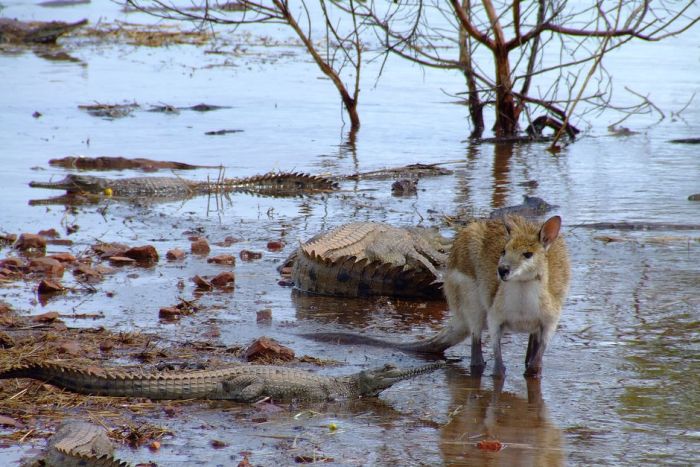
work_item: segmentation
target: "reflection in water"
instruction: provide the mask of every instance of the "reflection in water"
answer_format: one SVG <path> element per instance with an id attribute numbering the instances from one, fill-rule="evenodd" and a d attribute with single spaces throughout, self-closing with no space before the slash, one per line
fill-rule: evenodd
<path id="1" fill-rule="evenodd" d="M 466 170 L 454 172 L 457 180 L 457 184 L 458 188 L 455 193 L 456 195 L 454 201 L 456 206 L 469 206 L 473 204 L 473 202 L 469 180 L 474 169 L 477 160 L 480 154 L 480 146 L 475 144 L 467 144 L 466 165 Z"/>
<path id="2" fill-rule="evenodd" d="M 513 155 L 513 144 L 495 144 L 494 149 L 493 176 L 493 184 L 492 207 L 497 208 L 504 207 L 506 202 L 510 187 L 510 162 Z"/>
<path id="3" fill-rule="evenodd" d="M 356 173 L 360 171 L 359 166 L 357 155 L 357 149 L 356 145 L 357 137 L 357 128 L 351 128 L 347 135 L 347 137 L 341 144 L 339 153 L 341 158 L 350 155 L 352 159 L 353 163 L 353 171 Z"/>
<path id="4" fill-rule="evenodd" d="M 494 380 L 494 390 L 481 389 L 482 378 L 469 376 L 465 371 L 452 367 L 448 373 L 448 384 L 452 398 L 451 419 L 440 431 L 440 449 L 446 465 L 498 465 L 511 466 L 515 465 L 554 466 L 564 465 L 565 458 L 562 431 L 551 423 L 541 393 L 540 380 L 531 378 L 527 379 L 527 399 L 503 390 L 503 379 L 499 383 Z M 485 439 L 497 439 L 504 445 L 503 449 L 497 453 L 479 450 L 476 446 L 477 442 Z"/>
<path id="5" fill-rule="evenodd" d="M 404 331 L 420 324 L 429 324 L 438 325 L 446 318 L 447 306 L 443 300 L 422 300 L 400 299 L 389 297 L 349 298 L 322 296 L 301 292 L 295 289 L 291 294 L 291 301 L 296 311 L 296 319 L 301 320 L 313 320 L 326 324 L 338 324 L 358 328 L 377 327 L 386 327 L 397 332 Z"/>

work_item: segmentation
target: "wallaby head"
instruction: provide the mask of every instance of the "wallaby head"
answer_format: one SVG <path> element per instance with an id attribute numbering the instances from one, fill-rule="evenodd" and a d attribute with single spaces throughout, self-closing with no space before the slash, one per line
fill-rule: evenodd
<path id="1" fill-rule="evenodd" d="M 518 217 L 504 217 L 504 224 L 507 232 L 506 243 L 498 263 L 498 275 L 501 281 L 528 281 L 540 278 L 542 272 L 547 270 L 546 252 L 559 235 L 562 220 L 558 215 L 549 219 L 539 228 L 522 218 Z"/>

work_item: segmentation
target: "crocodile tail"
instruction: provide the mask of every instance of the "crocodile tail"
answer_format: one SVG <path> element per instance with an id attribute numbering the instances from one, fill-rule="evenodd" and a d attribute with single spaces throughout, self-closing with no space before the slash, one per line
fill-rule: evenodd
<path id="1" fill-rule="evenodd" d="M 240 179 L 232 179 L 224 180 L 222 185 L 224 188 L 229 187 L 234 190 L 265 196 L 281 197 L 288 196 L 298 196 L 312 193 L 333 191 L 338 188 L 338 183 L 329 178 L 298 172 L 271 172 L 265 174 L 248 177 Z"/>
<path id="2" fill-rule="evenodd" d="M 28 364 L 19 365 L 0 371 L 0 379 L 22 378 L 26 378 L 31 377 L 34 373 L 34 365 Z"/>

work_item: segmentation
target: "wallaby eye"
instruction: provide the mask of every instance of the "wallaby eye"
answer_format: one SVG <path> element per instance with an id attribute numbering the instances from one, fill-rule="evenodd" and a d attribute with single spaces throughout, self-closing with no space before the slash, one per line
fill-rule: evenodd
<path id="1" fill-rule="evenodd" d="M 532 252 L 524 252 L 523 255 L 526 259 L 532 258 L 533 254 Z"/>
<path id="2" fill-rule="evenodd" d="M 506 251 L 505 250 L 504 248 L 501 253 L 501 256 L 505 256 Z"/>

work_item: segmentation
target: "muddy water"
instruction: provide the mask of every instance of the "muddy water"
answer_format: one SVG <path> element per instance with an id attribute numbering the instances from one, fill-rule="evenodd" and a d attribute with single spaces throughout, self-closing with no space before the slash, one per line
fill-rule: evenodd
<path id="1" fill-rule="evenodd" d="M 183 263 L 117 272 L 88 294 L 66 275 L 64 282 L 78 290 L 44 304 L 37 302 L 33 284 L 4 283 L 0 297 L 26 315 L 48 312 L 101 314 L 95 321 L 65 318 L 68 325 L 158 333 L 167 343 L 208 339 L 225 346 L 244 345 L 263 334 L 274 337 L 298 353 L 339 362 L 316 371 L 341 374 L 390 361 L 403 365 L 418 363 L 414 357 L 382 349 L 331 346 L 302 339 L 295 334 L 319 331 L 347 330 L 404 340 L 433 332 L 447 316 L 444 303 L 387 299 L 355 300 L 304 296 L 278 284 L 275 268 L 300 239 L 354 219 L 384 221 L 399 225 L 436 225 L 452 236 L 444 216 L 485 215 L 493 208 L 519 203 L 523 194 L 536 195 L 560 206 L 573 263 L 572 286 L 557 335 L 545 358 L 545 376 L 538 385 L 520 377 L 525 346 L 523 336 L 507 336 L 504 351 L 509 374 L 502 387 L 469 376 L 465 345 L 449 351 L 456 361 L 445 370 L 396 385 L 375 400 L 348 403 L 273 407 L 193 403 L 173 418 L 157 411 L 133 415 L 133 421 L 157 423 L 174 431 L 158 451 L 119 449 L 119 457 L 136 462 L 153 461 L 161 465 L 232 464 L 248 450 L 255 465 L 292 464 L 297 454 L 329 458 L 337 465 L 440 465 L 691 464 L 700 457 L 700 279 L 698 230 L 645 231 L 595 230 L 575 225 L 596 222 L 700 223 L 700 204 L 687 201 L 688 194 L 700 192 L 700 166 L 697 147 L 667 143 L 669 139 L 699 136 L 700 108 L 695 102 L 678 116 L 672 117 L 698 91 L 697 30 L 673 42 L 629 49 L 607 64 L 617 78 L 653 98 L 669 117 L 655 125 L 656 116 L 639 116 L 624 123 L 639 133 L 628 137 L 610 137 L 605 130 L 618 116 L 604 115 L 591 121 L 586 136 L 554 157 L 541 146 L 468 145 L 465 108 L 450 104 L 441 89 L 462 91 L 460 76 L 420 70 L 393 59 L 376 87 L 369 80 L 363 87 L 361 112 L 363 127 L 353 140 L 348 137 L 335 92 L 296 46 L 267 47 L 249 38 L 264 34 L 288 39 L 286 30 L 254 31 L 238 53 L 229 43 L 222 56 L 191 45 L 151 48 L 72 39 L 64 47 L 73 60 L 49 60 L 43 49 L 9 49 L 0 55 L 2 170 L 0 231 L 19 233 L 55 228 L 74 241 L 71 251 L 79 253 L 98 240 L 155 245 L 161 254 L 173 247 L 188 248 L 187 232 L 198 231 L 214 243 L 232 235 L 243 240 L 230 247 L 214 247 L 211 254 L 263 251 L 262 260 L 237 263 L 235 292 L 199 296 L 204 311 L 173 324 L 158 321 L 158 309 L 195 296 L 190 277 L 221 271 L 203 258 L 189 256 Z M 293 169 L 336 175 L 415 162 L 440 162 L 456 172 L 453 176 L 421 180 L 417 197 L 392 198 L 388 182 L 343 182 L 341 194 L 297 199 L 272 199 L 235 194 L 225 199 L 198 198 L 168 203 L 116 203 L 67 209 L 60 206 L 28 206 L 28 200 L 53 196 L 48 190 L 28 189 L 27 182 L 64 176 L 64 170 L 48 167 L 48 158 L 74 155 L 144 157 L 226 167 L 229 176 Z M 38 19 L 107 18 L 134 22 L 148 19 L 98 5 L 51 9 L 6 2 L 5 16 Z M 143 107 L 123 119 L 94 118 L 76 106 L 94 103 L 138 102 Z M 232 107 L 209 113 L 186 112 L 173 115 L 145 112 L 150 105 L 190 106 L 202 102 Z M 27 443 L 2 449 L 0 456 L 13 463 L 41 444 Z M 496 454 L 478 450 L 475 442 L 490 437 L 498 438 L 506 447 Z M 256 323 L 256 311 L 271 307 L 274 319 L 268 326 Z M 266 251 L 267 241 L 282 239 L 288 246 L 281 252 Z M 177 173 L 189 178 L 216 177 L 215 170 Z M 224 136 L 205 136 L 206 130 L 244 130 Z M 226 449 L 212 449 L 210 440 L 224 440 Z M 522 183 L 534 180 L 538 187 L 528 189 Z"/>

